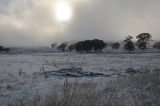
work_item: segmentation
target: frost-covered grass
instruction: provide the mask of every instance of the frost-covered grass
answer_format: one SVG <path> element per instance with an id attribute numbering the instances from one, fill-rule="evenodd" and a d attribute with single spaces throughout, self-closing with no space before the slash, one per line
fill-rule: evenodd
<path id="1" fill-rule="evenodd" d="M 133 68 L 139 70 L 152 70 L 160 68 L 160 53 L 151 53 L 121 54 L 115 54 L 107 53 L 99 54 L 63 53 L 32 53 L 30 54 L 0 54 L 0 102 L 1 106 L 6 106 L 11 103 L 18 103 L 18 104 L 22 101 L 26 103 L 32 103 L 29 99 L 35 100 L 33 102 L 39 103 L 39 99 L 36 97 L 40 97 L 40 101 L 44 103 L 45 97 L 48 102 L 52 102 L 48 99 L 48 96 L 53 99 L 53 95 L 57 95 L 58 95 L 57 106 L 60 102 L 61 104 L 58 106 L 62 106 L 63 102 L 68 100 L 61 101 L 64 99 L 68 99 L 63 97 L 63 89 L 65 88 L 64 83 L 66 78 L 62 77 L 52 77 L 46 78 L 42 75 L 38 75 L 36 74 L 45 71 L 49 71 L 56 70 L 61 68 L 78 67 L 82 67 L 84 71 L 98 72 L 107 73 L 112 73 L 116 72 L 121 73 L 125 73 L 126 68 Z M 130 78 L 134 78 L 134 76 L 126 77 L 120 77 L 114 76 L 109 78 L 68 78 L 68 82 L 69 86 L 72 85 L 70 89 L 73 89 L 73 99 L 77 97 L 76 103 L 78 103 L 78 100 L 83 101 L 84 105 L 85 106 L 85 102 L 90 101 L 86 97 L 94 97 L 90 98 L 96 106 L 100 106 L 98 104 L 96 105 L 94 101 L 97 103 L 101 102 L 102 103 L 109 103 L 108 95 L 106 100 L 106 94 L 105 87 L 110 89 L 116 91 L 113 95 L 110 91 L 106 93 L 111 93 L 109 98 L 113 97 L 117 97 L 122 94 L 125 96 L 128 96 L 125 99 L 130 95 L 129 91 L 132 84 L 136 86 L 136 80 L 131 80 Z M 94 93 L 86 93 L 78 94 L 86 90 L 86 92 L 90 92 L 87 90 L 90 90 Z M 119 105 L 112 104 L 115 106 L 121 106 L 117 101 L 112 103 L 118 103 Z M 129 99 L 124 102 L 128 102 L 134 99 Z M 65 106 L 74 106 L 72 102 L 71 104 Z M 97 98 L 100 99 L 99 102 L 96 101 Z M 88 103 L 86 103 L 86 106 L 90 106 Z M 146 77 L 149 81 L 150 77 Z M 120 79 L 118 82 L 114 80 Z M 138 92 L 139 90 L 137 87 L 136 91 Z M 53 94 L 49 96 L 48 93 Z M 141 80 L 143 83 L 143 77 Z M 134 104 L 130 106 L 135 106 Z M 133 82 L 135 81 L 135 85 Z M 53 92 L 54 90 L 56 94 Z M 124 95 L 125 93 L 128 95 Z M 81 95 L 83 96 L 76 96 Z M 139 105 L 142 106 L 144 105 Z"/>
<path id="2" fill-rule="evenodd" d="M 71 83 L 67 81 L 65 81 L 63 85 L 59 86 L 54 86 L 46 96 L 42 97 L 38 95 L 38 94 L 31 97 L 27 97 L 27 96 L 20 99 L 9 105 L 14 106 L 159 106 L 160 104 L 160 70 L 158 69 L 152 71 L 148 73 L 135 74 L 128 77 L 122 78 L 112 81 L 110 81 L 106 82 L 105 87 L 100 89 L 94 82 L 88 83 L 80 83 L 74 82 L 76 83 Z"/>

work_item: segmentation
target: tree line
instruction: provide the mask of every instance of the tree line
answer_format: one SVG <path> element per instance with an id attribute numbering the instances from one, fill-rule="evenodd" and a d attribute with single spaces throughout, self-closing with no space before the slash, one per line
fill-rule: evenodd
<path id="1" fill-rule="evenodd" d="M 65 51 L 75 51 L 79 52 L 96 53 L 101 53 L 103 49 L 107 48 L 109 46 L 113 49 L 111 50 L 116 50 L 120 48 L 120 46 L 123 46 L 118 42 L 114 42 L 116 43 L 109 44 L 102 40 L 96 39 L 92 39 L 94 40 L 89 40 L 79 41 L 75 43 L 70 44 L 66 42 L 64 42 L 58 45 L 57 43 L 52 43 L 51 46 L 53 48 L 55 48 L 59 50 L 64 52 Z M 129 53 L 132 53 L 136 48 L 137 47 L 143 51 L 144 53 L 148 47 L 148 45 L 152 40 L 153 42 L 152 37 L 150 33 L 142 33 L 136 36 L 137 41 L 133 41 L 133 36 L 127 35 L 129 36 L 126 36 L 123 42 L 124 42 L 124 46 L 123 44 L 125 50 L 129 51 Z M 6 47 L 0 45 L 0 52 L 9 52 L 10 50 L 10 48 L 6 48 Z M 157 41 L 153 46 L 153 48 L 160 49 L 160 41 Z"/>
<path id="2" fill-rule="evenodd" d="M 117 42 L 110 44 L 110 45 L 102 40 L 96 39 L 93 40 L 86 40 L 77 42 L 69 45 L 65 42 L 64 42 L 59 45 L 56 44 L 58 43 L 52 43 L 51 46 L 53 48 L 57 48 L 58 50 L 65 51 L 73 51 L 82 52 L 93 53 L 91 52 L 95 53 L 98 53 L 103 52 L 101 51 L 109 46 L 114 50 L 116 50 L 120 48 L 121 44 L 118 42 Z M 133 37 L 129 35 L 125 37 L 124 42 L 123 40 L 124 44 L 124 49 L 128 51 L 130 52 L 128 53 L 132 53 L 135 50 L 136 46 L 144 52 L 145 52 L 148 47 L 148 43 L 149 45 L 150 41 L 154 41 L 152 39 L 152 37 L 150 33 L 142 33 L 138 35 L 137 34 L 136 39 L 137 39 L 135 43 L 133 40 Z M 153 46 L 153 48 L 155 48 L 160 49 L 160 41 L 156 42 Z"/>
<path id="3" fill-rule="evenodd" d="M 10 48 L 7 48 L 3 46 L 0 46 L 0 52 L 4 52 L 2 51 L 7 52 L 11 51 L 10 50 Z"/>

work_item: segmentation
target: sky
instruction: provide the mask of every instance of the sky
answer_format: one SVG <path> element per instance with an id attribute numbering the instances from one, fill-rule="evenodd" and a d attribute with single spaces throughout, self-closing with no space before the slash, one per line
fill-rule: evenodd
<path id="1" fill-rule="evenodd" d="M 116 41 L 123 40 L 125 36 L 129 35 L 136 36 L 141 33 L 146 32 L 150 33 L 154 40 L 160 40 L 160 0 L 0 0 L 0 45 L 13 46 L 49 46 L 52 42 L 75 41 L 83 40 L 88 39 L 102 39 L 106 41 Z M 56 13 L 55 9 L 59 1 L 68 3 L 72 13 L 70 17 L 67 21 L 59 20 L 56 19 Z"/>

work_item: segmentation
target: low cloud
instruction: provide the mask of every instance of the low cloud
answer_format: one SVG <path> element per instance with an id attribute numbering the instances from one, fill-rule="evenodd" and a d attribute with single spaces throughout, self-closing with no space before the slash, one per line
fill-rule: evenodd
<path id="1" fill-rule="evenodd" d="M 54 13 L 53 9 L 54 3 L 58 0 L 1 0 L 0 3 L 0 43 L 9 46 L 48 46 L 51 42 L 64 41 L 68 41 L 88 39 L 92 39 L 97 38 L 107 40 L 120 40 L 124 38 L 124 36 L 129 35 L 129 34 L 135 36 L 142 32 L 148 32 L 152 34 L 154 39 L 160 39 L 160 32 L 158 28 L 160 27 L 160 19 L 159 21 L 160 14 L 159 9 L 160 1 L 156 0 L 153 1 L 149 0 L 120 0 L 122 1 L 116 0 L 81 0 L 83 1 L 75 0 L 68 0 L 72 3 L 74 10 L 73 18 L 69 23 L 61 24 L 55 21 Z"/>

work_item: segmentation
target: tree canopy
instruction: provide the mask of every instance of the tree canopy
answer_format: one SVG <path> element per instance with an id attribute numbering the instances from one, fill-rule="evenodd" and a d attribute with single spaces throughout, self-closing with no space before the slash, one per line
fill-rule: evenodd
<path id="1" fill-rule="evenodd" d="M 93 52 L 91 51 L 98 52 L 102 52 L 102 48 L 103 50 L 107 45 L 103 40 L 93 39 L 95 40 L 91 40 L 79 41 L 79 42 L 75 44 L 75 47 L 76 51 L 80 51 Z"/>
<path id="2" fill-rule="evenodd" d="M 130 36 L 125 37 L 124 43 L 125 41 L 124 49 L 130 51 L 128 52 L 132 53 L 130 52 L 135 50 L 135 47 L 133 41 L 132 42 L 133 37 L 129 35 Z"/>
<path id="3" fill-rule="evenodd" d="M 149 40 L 150 42 L 152 37 L 151 34 L 147 33 L 142 33 L 136 36 L 137 40 L 137 45 L 139 49 L 141 49 L 144 53 L 147 48 L 147 44 L 149 44 Z"/>

